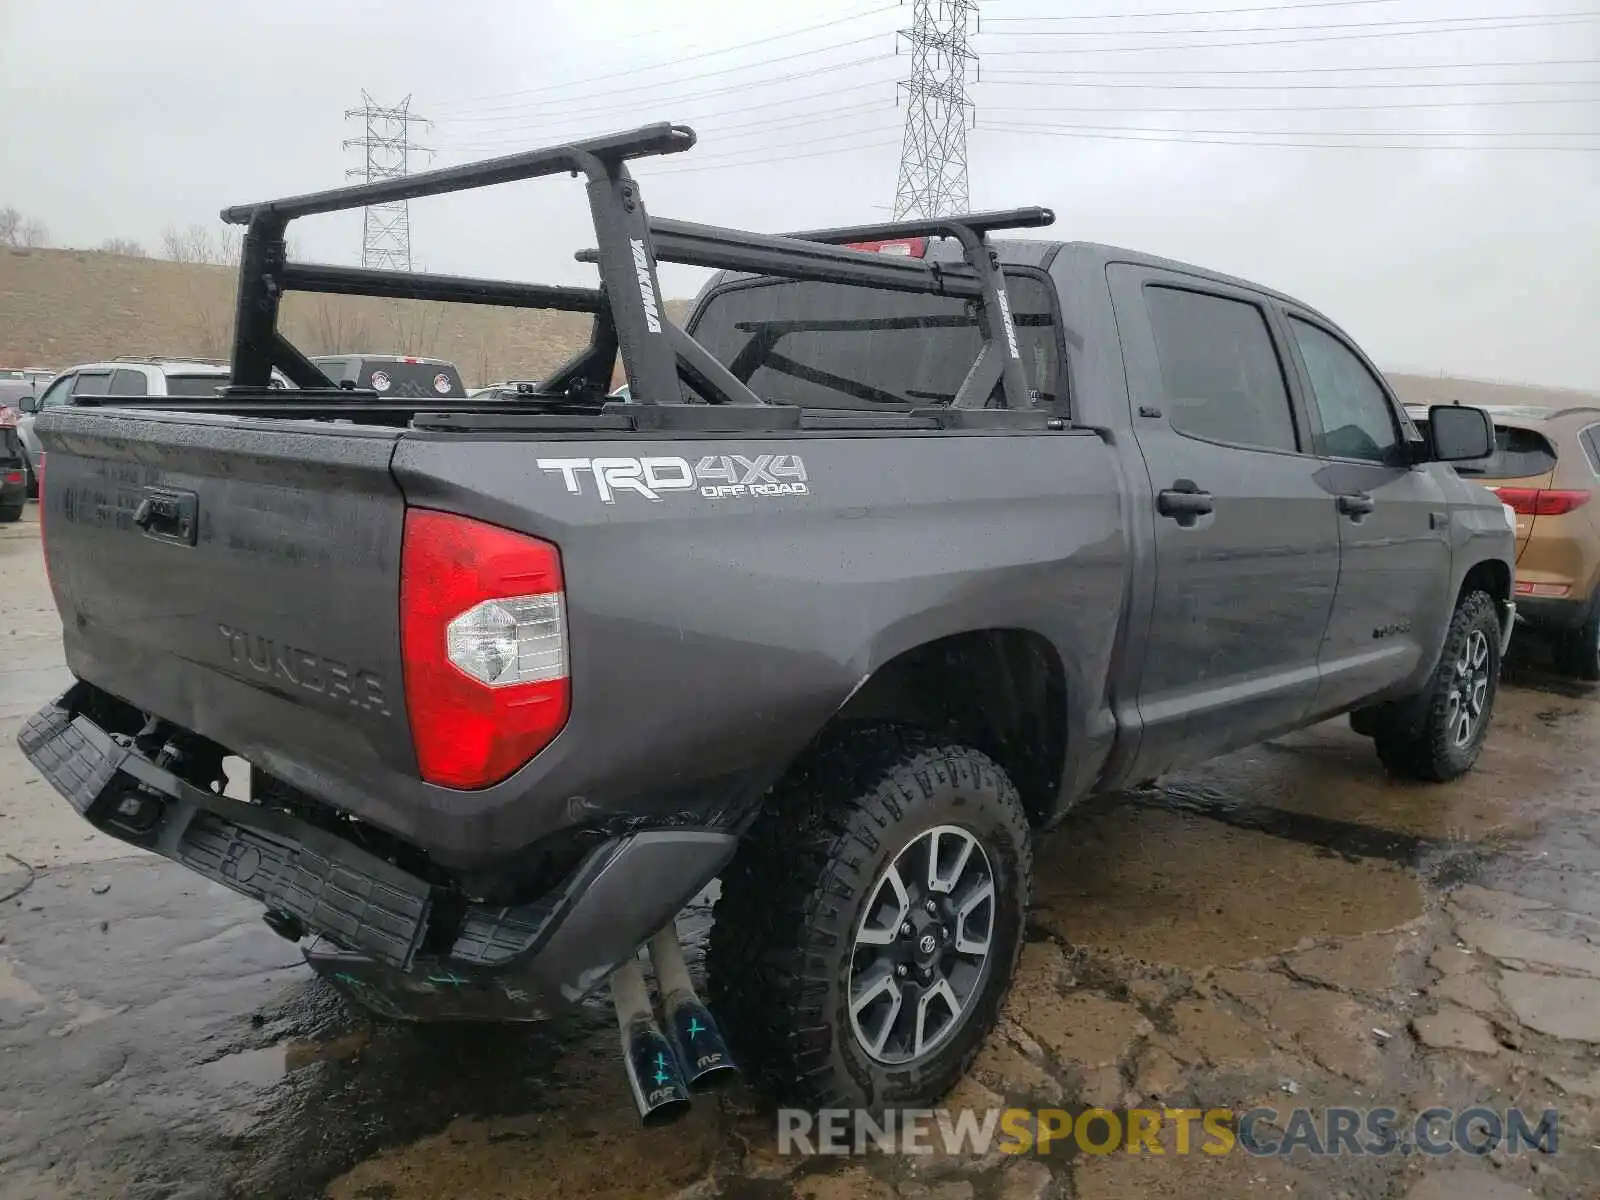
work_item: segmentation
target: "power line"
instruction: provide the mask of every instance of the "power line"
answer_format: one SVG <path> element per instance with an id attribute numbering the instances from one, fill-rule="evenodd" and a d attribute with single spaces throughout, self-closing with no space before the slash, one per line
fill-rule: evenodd
<path id="1" fill-rule="evenodd" d="M 678 55 L 666 61 L 618 71 L 610 74 L 585 76 L 581 82 L 589 83 L 637 75 L 646 71 L 655 70 L 751 48 L 826 29 L 894 10 L 898 5 L 891 4 L 862 10 L 827 21 L 718 49 Z M 568 88 L 570 83 L 558 83 L 517 91 L 458 99 L 434 107 L 450 109 L 463 105 L 473 105 L 483 101 L 546 93 Z"/>
<path id="2" fill-rule="evenodd" d="M 893 213 L 895 221 L 917 216 L 925 219 L 969 211 L 966 125 L 973 106 L 967 94 L 968 70 L 977 60 L 969 45 L 969 19 L 977 10 L 976 0 L 914 0 L 912 29 L 902 32 L 911 45 L 912 76 L 900 84 L 908 99 Z"/>
<path id="3" fill-rule="evenodd" d="M 1045 82 L 1037 79 L 1019 80 L 999 80 L 985 78 L 980 86 L 1038 86 L 1082 88 L 1233 91 L 1264 90 L 1280 91 L 1293 90 L 1386 89 L 1497 87 L 1542 87 L 1595 86 L 1600 80 L 1496 80 L 1363 81 L 1351 83 L 1322 83 L 1291 81 L 1276 83 L 1219 83 L 1106 81 L 1098 79 L 1082 82 Z M 990 75 L 1018 75 L 1083 76 L 1085 72 L 1076 71 L 1002 70 L 990 71 Z M 1172 72 L 1178 74 L 1215 73 L 1222 72 Z M 1251 71 L 1246 74 L 1264 74 L 1268 71 Z M 1600 100 L 1599 92 L 1591 99 Z"/>
<path id="4" fill-rule="evenodd" d="M 1446 29 L 1388 29 L 1356 34 L 1333 34 L 1324 36 L 1143 46 L 1096 46 L 1059 49 L 990 50 L 987 54 L 999 57 L 1021 56 L 1191 50 L 1206 50 L 1315 44 L 1397 37 L 1516 31 L 1540 28 L 1569 26 L 1600 21 L 1600 12 L 1593 15 L 1527 22 L 1516 24 L 1479 25 Z"/>
<path id="5" fill-rule="evenodd" d="M 1430 150 L 1455 150 L 1513 152 L 1535 151 L 1546 152 L 1600 153 L 1600 146 L 1492 145 L 1484 146 L 1414 143 L 1357 143 L 1278 141 L 1257 140 L 1239 137 L 1227 138 L 1204 136 L 1187 137 L 1153 136 L 1079 131 L 1064 127 L 981 124 L 977 127 L 986 131 L 1079 139 L 1172 144 L 1231 145 L 1257 147 L 1308 149 Z"/>
<path id="6" fill-rule="evenodd" d="M 764 84 L 787 82 L 816 77 L 874 62 L 888 62 L 896 56 L 890 54 L 882 54 L 788 75 L 774 80 L 758 81 Z M 746 83 L 673 96 L 661 97 L 657 101 L 662 104 L 687 104 L 715 97 L 733 94 L 747 94 L 755 84 Z M 620 104 L 549 114 L 552 119 L 580 120 L 617 113 L 638 114 L 640 104 L 636 101 Z M 479 133 L 512 133 L 523 131 L 544 132 L 549 126 L 549 122 L 519 118 L 513 124 L 469 133 L 460 130 L 462 136 L 474 136 Z M 742 109 L 769 107 L 789 101 L 779 100 L 760 104 L 741 104 Z M 813 97 L 819 93 L 805 93 L 793 99 Z M 893 83 L 892 79 L 884 78 L 869 83 Z M 826 95 L 838 95 L 837 87 Z"/>
<path id="7" fill-rule="evenodd" d="M 1086 131 L 1175 135 L 1198 134 L 1202 135 L 1282 137 L 1296 136 L 1352 138 L 1432 137 L 1451 138 L 1475 137 L 1514 138 L 1532 137 L 1600 138 L 1600 130 L 1565 131 L 1548 130 L 1497 131 L 1484 129 L 1470 130 L 1365 130 L 1237 129 L 1173 128 L 1169 126 L 1128 126 L 1124 125 L 1042 124 L 1010 120 L 999 123 L 1018 129 L 1045 131 Z"/>
<path id="8" fill-rule="evenodd" d="M 1000 106 L 986 105 L 985 112 L 1097 113 L 1192 113 L 1311 112 L 1380 111 L 1459 108 L 1486 108 L 1502 106 L 1588 104 L 1594 102 L 1586 98 L 1564 97 L 1505 98 L 1487 102 L 1479 100 L 1426 101 L 1366 104 L 1351 104 L 1194 106 L 1108 105 L 1088 106 L 1035 105 Z"/>
<path id="9" fill-rule="evenodd" d="M 1334 8 L 1359 7 L 1403 2 L 1401 0 L 1314 0 L 1310 2 L 1220 9 L 1195 9 L 1154 13 L 1128 12 L 1001 18 L 986 17 L 987 24 L 1024 23 L 1122 19 L 1153 19 L 1177 17 L 1224 15 L 1263 12 L 1279 12 Z"/>
<path id="10" fill-rule="evenodd" d="M 474 122 L 516 119 L 501 114 L 523 112 L 531 108 L 543 112 L 551 105 L 644 92 L 659 94 L 661 89 L 704 79 L 719 78 L 737 71 L 759 69 L 809 56 L 862 45 L 867 39 L 855 39 L 816 48 L 674 79 L 619 88 L 604 88 L 597 92 L 568 95 L 551 102 L 532 102 L 482 109 L 480 115 L 459 115 L 448 119 L 452 123 Z M 774 81 L 756 80 L 736 86 L 743 88 Z M 814 74 L 826 70 L 838 69 L 838 63 L 808 72 Z M 887 54 L 874 57 L 893 57 Z"/>
<path id="11" fill-rule="evenodd" d="M 1472 63 L 1408 64 L 1367 64 L 1336 66 L 1322 66 L 1223 68 L 1071 68 L 1043 73 L 1079 76 L 1226 75 L 1310 74 L 1489 69 L 1600 64 L 1600 58 L 1525 60 Z M 1039 67 L 993 70 L 990 74 L 1041 73 Z M 1535 84 L 1544 82 L 1536 79 L 1508 82 Z M 1592 80 L 1576 81 L 1600 84 L 1600 75 Z M 1349 86 L 1368 86 L 1357 83 Z"/>
<path id="12" fill-rule="evenodd" d="M 795 155 L 784 155 L 770 158 L 707 164 L 701 161 L 691 165 L 647 169 L 641 168 L 638 173 L 643 177 L 652 178 L 671 175 L 695 173 L 702 170 L 724 170 L 780 164 L 860 151 L 885 149 L 901 145 L 900 138 Z"/>
<path id="13" fill-rule="evenodd" d="M 1355 29 L 1390 29 L 1396 26 L 1439 25 L 1444 24 L 1473 26 L 1489 23 L 1508 21 L 1558 22 L 1574 18 L 1589 20 L 1600 18 L 1600 14 L 1590 10 L 1573 10 L 1568 12 L 1547 13 L 1501 14 L 1460 17 L 1409 18 L 1397 20 L 1288 25 L 1194 26 L 1178 29 L 1142 30 L 1094 30 L 998 32 L 984 36 L 1043 38 L 1060 38 L 1188 35 L 1193 34 L 1277 32 L 1295 33 Z M 1445 29 L 1436 32 L 1453 32 L 1457 30 Z"/>
<path id="14" fill-rule="evenodd" d="M 871 100 L 814 111 L 801 111 L 791 116 L 776 118 L 771 116 L 732 124 L 694 124 L 696 133 L 721 139 L 725 135 L 737 130 L 753 130 L 754 133 L 740 134 L 736 136 L 749 136 L 771 130 L 790 128 L 835 120 L 841 115 L 873 109 L 889 110 L 888 96 L 878 100 Z M 527 145 L 525 136 L 497 141 L 479 141 L 449 145 L 450 150 L 504 147 Z M 594 131 L 552 132 L 549 137 L 558 140 L 571 137 L 592 136 Z M 778 102 L 788 105 L 791 101 Z"/>
<path id="15" fill-rule="evenodd" d="M 377 104 L 366 90 L 362 91 L 362 108 L 345 111 L 345 120 L 360 117 L 364 122 L 364 135 L 343 141 L 344 149 L 358 148 L 363 152 L 363 165 L 346 170 L 346 175 L 368 183 L 409 175 L 409 156 L 412 151 L 427 151 L 409 141 L 412 124 L 429 124 L 425 119 L 409 112 L 410 94 L 397 105 L 388 108 Z M 371 205 L 364 210 L 362 252 L 362 267 L 410 271 L 412 266 L 408 203 L 403 200 Z"/>

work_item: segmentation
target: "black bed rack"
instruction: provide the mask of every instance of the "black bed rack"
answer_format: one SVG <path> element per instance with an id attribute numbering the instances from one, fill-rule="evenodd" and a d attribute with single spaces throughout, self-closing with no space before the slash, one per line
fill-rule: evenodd
<path id="1" fill-rule="evenodd" d="M 688 126 L 660 122 L 624 132 L 413 175 L 228 208 L 221 219 L 244 226 L 230 384 L 218 401 L 180 402 L 153 398 L 145 405 L 208 412 L 296 415 L 339 401 L 376 398 L 335 389 L 334 383 L 278 330 L 279 302 L 289 290 L 588 312 L 594 319 L 589 345 L 545 380 L 539 396 L 605 396 L 619 351 L 630 385 L 630 400 L 602 409 L 633 427 L 795 427 L 800 410 L 767 403 L 666 316 L 657 276 L 658 260 L 784 277 L 974 299 L 983 346 L 951 407 L 989 425 L 970 410 L 984 410 L 999 381 L 1004 409 L 1026 410 L 1030 402 L 1001 271 L 986 238 L 994 230 L 1042 227 L 1054 221 L 1052 212 L 1040 207 L 773 236 L 648 216 L 628 161 L 689 150 L 697 137 Z M 597 247 L 578 256 L 599 266 L 600 288 L 566 287 L 287 261 L 285 230 L 290 221 L 302 217 L 561 174 L 584 176 Z M 943 236 L 959 243 L 964 261 L 937 261 L 849 248 L 845 243 Z M 414 407 L 444 417 L 482 411 L 482 403 L 425 401 Z M 271 385 L 274 367 L 311 395 L 298 400 Z M 707 404 L 683 404 L 681 382 L 689 385 Z"/>

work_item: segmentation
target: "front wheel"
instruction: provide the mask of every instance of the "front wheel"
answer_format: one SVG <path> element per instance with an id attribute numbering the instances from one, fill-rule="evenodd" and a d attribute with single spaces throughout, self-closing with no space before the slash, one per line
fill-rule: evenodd
<path id="1" fill-rule="evenodd" d="M 752 1075 L 779 1099 L 816 1107 L 921 1107 L 933 1104 L 960 1079 L 996 1019 L 1016 964 L 1031 879 L 1031 831 L 1016 788 L 992 759 L 969 747 L 937 741 L 913 730 L 881 725 L 854 729 L 814 753 L 774 790 L 723 879 L 708 954 L 709 993 L 731 1041 Z"/>
<path id="2" fill-rule="evenodd" d="M 1401 777 L 1443 783 L 1468 771 L 1476 761 L 1491 720 L 1500 674 L 1500 629 L 1494 601 L 1486 592 L 1472 592 L 1462 598 L 1453 616 L 1435 672 L 1424 691 L 1410 701 L 1388 706 L 1374 733 L 1377 754 L 1389 771 Z"/>
<path id="3" fill-rule="evenodd" d="M 18 504 L 14 506 L 0 507 L 0 523 L 11 523 L 20 520 L 23 513 L 23 504 Z"/>

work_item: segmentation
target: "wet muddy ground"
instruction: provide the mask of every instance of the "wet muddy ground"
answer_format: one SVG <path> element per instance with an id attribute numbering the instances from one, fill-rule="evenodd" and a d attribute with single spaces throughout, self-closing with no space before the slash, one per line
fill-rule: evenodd
<path id="1" fill-rule="evenodd" d="M 772 1115 L 743 1092 L 700 1103 L 682 1125 L 639 1132 L 605 1011 L 530 1029 L 374 1025 L 342 1008 L 247 904 L 173 866 L 91 833 L 31 773 L 13 745 L 17 724 L 62 682 L 59 642 L 31 521 L 0 530 L 0 897 L 0 973 L 0 1198 L 334 1197 L 340 1200 L 617 1196 L 947 1200 L 1172 1197 L 1588 1198 L 1600 1195 L 1600 798 L 1593 745 L 1600 730 L 1600 693 L 1550 676 L 1530 642 L 1512 655 L 1490 741 L 1474 774 L 1445 788 L 1387 781 L 1367 743 L 1338 722 L 1263 744 L 1082 812 L 1041 841 L 1028 945 L 1003 1023 L 948 1106 L 1323 1108 L 1331 1105 L 1559 1110 L 1556 1153 L 1266 1158 L 1168 1154 L 834 1159 L 779 1156 Z M 686 912 L 683 928 L 703 937 L 708 911 Z"/>

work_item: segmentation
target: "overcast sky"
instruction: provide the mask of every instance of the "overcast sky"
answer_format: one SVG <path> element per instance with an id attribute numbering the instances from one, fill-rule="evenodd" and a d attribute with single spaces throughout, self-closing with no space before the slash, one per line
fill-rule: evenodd
<path id="1" fill-rule="evenodd" d="M 1292 293 L 1338 320 L 1384 365 L 1600 390 L 1600 0 L 1136 0 L 983 0 L 970 172 L 973 209 L 1045 203 L 1059 214 L 1052 236 L 1124 244 L 1243 275 Z M 89 246 L 123 236 L 156 248 L 163 226 L 214 221 L 221 206 L 337 184 L 358 159 L 340 143 L 362 131 L 343 116 L 363 92 L 433 119 L 413 136 L 430 149 L 413 166 L 444 165 L 667 118 L 696 126 L 701 144 L 684 157 L 637 166 L 653 213 L 769 230 L 888 218 L 895 191 L 901 121 L 896 84 L 911 65 L 893 31 L 911 21 L 911 5 L 842 0 L 789 5 L 727 0 L 502 0 L 498 3 L 328 0 L 0 0 L 0 201 L 46 221 L 56 243 Z M 569 282 L 591 277 L 570 255 L 590 242 L 580 186 L 563 178 L 413 203 L 413 259 L 428 270 Z M 359 262 L 359 213 L 300 221 L 291 231 L 303 258 Z M 665 280 L 669 294 L 689 294 L 697 277 L 682 269 Z"/>

